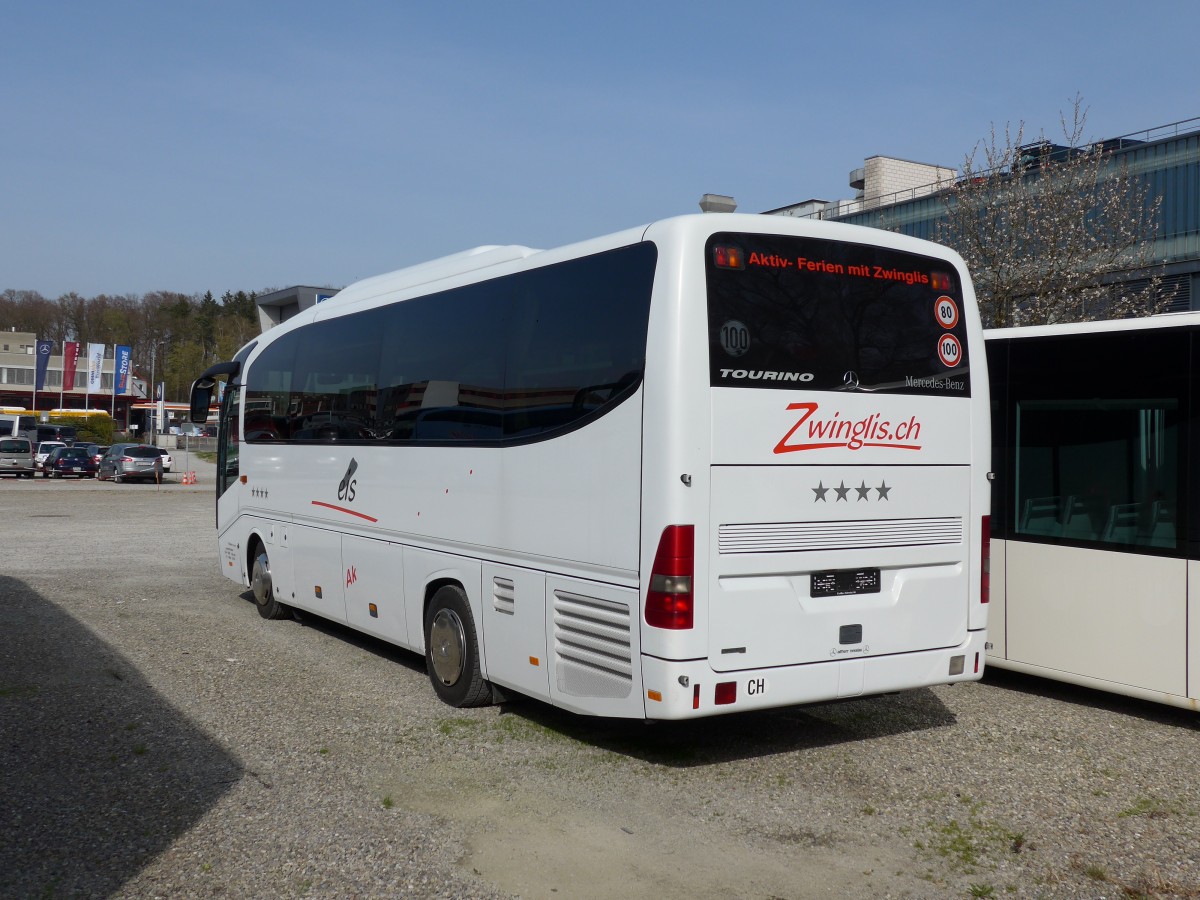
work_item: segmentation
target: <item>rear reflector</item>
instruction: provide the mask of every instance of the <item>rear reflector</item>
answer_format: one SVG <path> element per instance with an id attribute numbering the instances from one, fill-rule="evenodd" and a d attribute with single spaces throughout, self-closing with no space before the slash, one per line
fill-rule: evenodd
<path id="1" fill-rule="evenodd" d="M 715 690 L 714 701 L 716 705 L 727 705 L 735 702 L 737 694 L 737 681 L 731 682 L 717 683 Z"/>
<path id="2" fill-rule="evenodd" d="M 672 525 L 665 528 L 660 539 L 650 577 L 645 610 L 645 621 L 650 626 L 674 630 L 692 629 L 693 622 L 694 525 Z"/>
<path id="3" fill-rule="evenodd" d="M 981 522 L 981 580 L 980 603 L 989 603 L 990 599 L 990 516 L 983 516 Z"/>

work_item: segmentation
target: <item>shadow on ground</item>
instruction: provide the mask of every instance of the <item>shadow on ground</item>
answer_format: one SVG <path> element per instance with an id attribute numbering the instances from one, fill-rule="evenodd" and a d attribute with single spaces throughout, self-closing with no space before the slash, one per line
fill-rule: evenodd
<path id="1" fill-rule="evenodd" d="M 0 576 L 0 809 L 0 897 L 104 896 L 112 893 L 187 830 L 243 776 L 239 763 L 156 693 L 130 663 L 89 630 L 20 580 Z"/>
<path id="2" fill-rule="evenodd" d="M 719 764 L 733 760 L 763 757 L 833 745 L 840 745 L 954 725 L 956 716 L 934 692 L 927 688 L 837 702 L 731 714 L 674 722 L 650 722 L 579 715 L 508 691 L 499 715 L 520 717 L 532 727 L 654 764 L 680 768 Z M 426 671 L 423 657 L 331 621 L 301 613 L 294 617 L 302 624 L 418 672 Z M 463 713 L 446 706 L 447 717 L 453 718 Z M 253 594 L 245 592 L 242 599 L 253 605 Z"/>
<path id="3" fill-rule="evenodd" d="M 1112 712 L 1174 727 L 1200 730 L 1200 719 L 1195 711 L 1063 682 L 1043 677 L 1002 669 L 988 665 L 983 681 L 991 686 L 1023 694 Z"/>

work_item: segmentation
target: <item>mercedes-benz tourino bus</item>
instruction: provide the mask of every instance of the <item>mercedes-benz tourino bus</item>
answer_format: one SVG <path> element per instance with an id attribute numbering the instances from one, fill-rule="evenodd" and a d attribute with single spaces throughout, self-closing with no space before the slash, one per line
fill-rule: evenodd
<path id="1" fill-rule="evenodd" d="M 252 591 L 262 614 L 274 618 L 293 608 L 328 618 L 425 655 L 433 689 L 450 705 L 478 705 L 514 691 L 584 714 L 673 720 L 868 695 L 981 677 L 987 616 L 989 415 L 982 337 L 971 284 L 960 258 L 944 247 L 876 230 L 768 216 L 711 214 L 676 218 L 553 250 L 489 246 L 366 280 L 273 328 L 198 379 L 193 389 L 193 421 L 204 421 L 217 376 L 229 378 L 221 401 L 216 526 L 221 569 Z"/>

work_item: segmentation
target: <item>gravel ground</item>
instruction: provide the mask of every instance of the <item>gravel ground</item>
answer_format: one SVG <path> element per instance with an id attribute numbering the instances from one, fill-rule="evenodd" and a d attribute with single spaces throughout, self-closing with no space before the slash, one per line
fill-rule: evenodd
<path id="1" fill-rule="evenodd" d="M 0 480 L 0 897 L 749 897 L 1200 897 L 1200 716 L 1000 672 L 981 683 L 822 706 L 659 725 L 582 718 L 524 699 L 480 710 L 451 710 L 434 699 L 419 658 L 317 620 L 265 622 L 237 586 L 219 576 L 212 530 L 212 466 L 189 459 L 201 483 L 153 485 Z"/>

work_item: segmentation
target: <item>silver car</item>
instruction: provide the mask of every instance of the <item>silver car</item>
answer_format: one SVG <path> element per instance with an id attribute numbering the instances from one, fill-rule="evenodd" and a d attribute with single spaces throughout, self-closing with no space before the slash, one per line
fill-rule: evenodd
<path id="1" fill-rule="evenodd" d="M 96 476 L 100 480 L 111 478 L 118 483 L 129 480 L 152 480 L 161 483 L 163 474 L 163 462 L 157 448 L 149 445 L 123 443 L 112 445 L 101 458 Z"/>
<path id="2" fill-rule="evenodd" d="M 20 477 L 34 478 L 35 470 L 34 454 L 32 443 L 26 438 L 0 438 L 0 474 L 10 474 Z"/>

